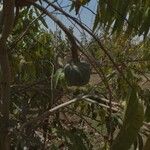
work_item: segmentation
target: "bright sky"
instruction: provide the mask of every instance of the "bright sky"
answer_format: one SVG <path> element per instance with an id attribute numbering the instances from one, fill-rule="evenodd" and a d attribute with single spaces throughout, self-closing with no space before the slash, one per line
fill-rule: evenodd
<path id="1" fill-rule="evenodd" d="M 81 7 L 80 11 L 80 15 L 82 22 L 86 24 L 88 27 L 92 28 L 94 19 L 94 16 L 88 9 Z M 72 26 L 70 27 L 74 27 L 74 33 L 77 37 L 81 37 L 81 34 L 78 29 L 80 29 L 81 33 L 82 31 L 79 27 L 77 30 L 76 25 L 77 24 L 72 24 L 69 20 L 62 15 L 57 15 L 58 18 L 59 16 L 59 18 L 67 27 Z M 97 1 L 98 0 L 92 0 L 85 6 L 87 7 L 93 11 L 95 12 L 97 7 L 96 5 Z M 56 24 L 53 22 L 48 18 L 45 20 L 47 20 L 49 25 L 52 30 L 56 30 L 57 28 Z M 58 2 L 63 8 L 63 6 L 67 6 L 69 2 L 67 1 L 69 0 L 58 0 Z M 64 8 L 65 11 L 72 15 L 76 17 L 78 17 L 78 15 L 75 15 L 75 11 L 73 9 L 70 13 L 69 11 L 70 7 L 66 7 L 68 8 Z"/>

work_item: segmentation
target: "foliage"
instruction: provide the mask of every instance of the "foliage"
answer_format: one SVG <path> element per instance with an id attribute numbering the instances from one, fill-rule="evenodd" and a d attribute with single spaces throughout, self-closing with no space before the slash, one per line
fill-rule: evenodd
<path id="1" fill-rule="evenodd" d="M 91 32 L 92 38 L 85 42 L 83 38 L 81 42 L 70 33 L 74 38 L 78 46 L 79 56 L 81 62 L 86 61 L 91 67 L 91 75 L 90 80 L 85 86 L 68 86 L 64 71 L 65 66 L 71 59 L 71 50 L 72 46 L 69 37 L 63 34 L 64 28 L 59 28 L 54 32 L 48 29 L 50 26 L 37 7 L 25 7 L 21 9 L 19 17 L 11 35 L 8 39 L 7 44 L 11 69 L 10 101 L 9 110 L 9 127 L 10 143 L 11 149 L 58 149 L 84 150 L 89 149 L 106 149 L 118 150 L 122 149 L 126 150 L 131 149 L 146 149 L 149 145 L 149 137 L 150 129 L 149 125 L 150 115 L 150 84 L 150 58 L 150 43 L 149 39 L 139 42 L 125 38 L 122 31 L 124 21 L 115 13 L 105 12 L 108 8 L 102 12 L 104 5 L 100 5 L 100 11 L 101 17 L 99 21 L 95 20 L 95 27 L 99 25 L 107 26 L 111 26 L 114 21 L 120 20 L 121 25 L 113 28 L 113 32 L 117 32 L 120 36 L 116 39 L 115 35 L 98 37 L 109 55 L 102 51 L 99 44 L 95 39 Z M 111 2 L 114 7 L 123 11 L 125 16 L 129 14 L 129 19 L 133 15 L 130 8 L 135 2 L 129 2 L 126 9 L 122 9 L 124 3 L 119 4 L 122 7 L 118 7 L 118 3 Z M 76 9 L 76 13 L 80 13 L 81 6 L 85 5 L 90 1 L 76 1 L 71 7 Z M 88 70 L 86 74 L 84 71 L 82 78 L 89 78 Z M 145 20 L 141 19 L 143 22 L 136 24 L 138 29 L 143 24 Z M 140 31 L 146 35 L 145 28 Z M 134 35 L 137 35 L 137 30 L 134 30 Z M 144 5 L 144 9 L 147 9 L 148 5 Z M 138 9 L 141 5 L 135 5 Z M 101 0 L 100 3 L 106 3 Z M 55 6 L 58 3 L 54 2 Z M 77 20 L 73 18 L 72 21 Z"/>
<path id="2" fill-rule="evenodd" d="M 144 111 L 143 106 L 139 101 L 135 91 L 131 91 L 131 93 L 126 110 L 125 116 L 124 118 L 124 122 L 122 127 L 118 135 L 115 140 L 113 145 L 112 148 L 114 150 L 125 149 L 123 150 L 129 149 L 136 139 L 138 132 L 141 127 L 143 123 L 144 115 Z"/>
<path id="3" fill-rule="evenodd" d="M 95 22 L 93 28 L 94 30 L 101 27 L 105 28 L 106 33 L 110 33 L 111 32 L 112 34 L 116 33 L 118 37 L 119 34 L 120 36 L 120 33 L 125 32 L 125 34 L 127 37 L 131 35 L 133 36 L 138 35 L 142 35 L 145 37 L 149 34 L 150 24 L 150 1 L 148 0 L 110 0 L 98 0 L 96 16 L 95 17 Z M 77 0 L 73 3 L 73 7 L 75 2 L 75 8 L 77 13 L 79 12 L 79 8 L 89 2 L 89 0 L 84 0 L 86 1 L 81 0 Z"/>

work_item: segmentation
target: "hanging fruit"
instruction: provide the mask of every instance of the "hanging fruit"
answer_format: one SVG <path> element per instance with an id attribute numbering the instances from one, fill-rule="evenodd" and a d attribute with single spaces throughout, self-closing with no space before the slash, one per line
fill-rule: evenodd
<path id="1" fill-rule="evenodd" d="M 79 48 L 77 44 L 76 43 L 75 39 L 70 36 L 68 36 L 71 42 L 71 51 L 72 57 L 70 62 L 65 65 L 64 70 L 65 78 L 67 82 L 68 86 L 82 86 L 88 84 L 88 83 L 90 79 L 90 64 L 84 61 L 80 61 L 79 57 L 78 56 L 78 50 Z"/>
<path id="2" fill-rule="evenodd" d="M 81 62 L 78 55 L 78 51 L 79 47 L 76 42 L 74 37 L 73 36 L 73 32 L 69 32 L 71 31 L 65 33 L 67 34 L 69 41 L 70 39 L 71 47 L 71 55 L 72 53 L 71 61 L 65 65 L 64 70 L 65 78 L 67 82 L 68 86 L 81 86 L 85 85 L 89 82 L 90 78 L 90 64 L 86 62 L 82 61 Z M 66 29 L 65 31 L 67 31 Z"/>
<path id="3" fill-rule="evenodd" d="M 65 65 L 64 71 L 65 75 L 65 79 L 66 79 L 68 85 L 71 86 L 81 86 L 85 85 L 89 82 L 90 78 L 90 64 L 89 64 L 86 62 L 82 61 L 74 62 L 73 61 Z"/>
<path id="4" fill-rule="evenodd" d="M 67 82 L 68 86 L 81 86 L 85 85 L 89 82 L 90 76 L 90 64 L 86 62 L 80 60 L 78 56 L 78 51 L 80 48 L 76 42 L 78 40 L 74 37 L 73 32 L 73 30 L 66 28 L 66 27 L 63 23 L 53 16 L 50 15 L 52 20 L 57 23 L 58 26 L 64 31 L 70 42 L 71 48 L 71 55 L 72 53 L 71 61 L 65 65 L 64 70 L 65 79 Z"/>

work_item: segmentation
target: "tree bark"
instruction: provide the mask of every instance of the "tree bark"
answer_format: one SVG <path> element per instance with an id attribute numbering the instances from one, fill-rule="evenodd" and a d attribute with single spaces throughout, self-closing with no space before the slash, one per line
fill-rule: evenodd
<path id="1" fill-rule="evenodd" d="M 9 118 L 9 95 L 10 79 L 10 72 L 8 56 L 7 51 L 2 45 L 3 44 L 0 44 L 1 48 L 0 53 L 0 57 L 1 73 L 1 91 L 0 108 L 0 150 L 8 150 L 9 148 L 9 143 L 8 134 Z"/>
<path id="2" fill-rule="evenodd" d="M 10 34 L 13 27 L 14 19 L 14 12 L 15 0 L 3 0 L 3 16 L 4 18 L 2 24 L 2 32 L 0 42 L 0 97 L 1 95 L 0 100 L 0 150 L 8 150 L 10 149 L 9 130 L 9 102 L 10 84 L 11 77 L 10 68 L 8 54 L 7 46 L 6 42 L 9 35 Z"/>

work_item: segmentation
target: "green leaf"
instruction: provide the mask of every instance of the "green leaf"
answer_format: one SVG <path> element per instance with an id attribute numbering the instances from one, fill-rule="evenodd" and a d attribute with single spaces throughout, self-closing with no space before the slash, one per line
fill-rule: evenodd
<path id="1" fill-rule="evenodd" d="M 40 20 L 44 26 L 48 29 L 49 28 L 47 24 L 45 19 L 42 17 L 40 17 Z"/>
<path id="2" fill-rule="evenodd" d="M 81 6 L 85 5 L 91 0 L 76 0 L 74 1 L 73 1 L 72 5 L 70 10 L 71 10 L 75 7 L 76 14 L 78 14 Z"/>
<path id="3" fill-rule="evenodd" d="M 61 68 L 57 70 L 54 76 L 54 88 L 56 88 L 59 82 L 60 81 L 64 80 L 64 72 L 62 68 Z"/>
<path id="4" fill-rule="evenodd" d="M 119 36 L 124 30 L 126 34 L 127 32 L 128 38 L 130 35 L 134 36 L 138 34 L 139 35 L 145 34 L 143 35 L 146 37 L 148 35 L 150 27 L 150 11 L 149 13 L 150 7 L 150 1 L 140 0 L 131 1 L 129 0 L 115 0 L 109 1 L 103 0 L 99 0 L 97 8 L 97 14 L 96 14 L 94 23 L 93 30 L 100 26 L 104 27 L 108 33 L 108 34 L 111 33 L 107 31 L 111 31 L 112 34 L 117 33 Z M 113 30 L 109 30 L 112 28 L 113 26 Z M 127 24 L 127 29 L 126 27 Z"/>
<path id="5" fill-rule="evenodd" d="M 128 150 L 135 141 L 138 135 L 139 130 L 143 123 L 144 115 L 144 109 L 142 103 L 140 102 L 138 97 L 135 89 L 132 89 L 127 106 L 126 113 L 125 113 L 123 125 L 121 129 L 113 143 L 111 150 Z"/>
<path id="6" fill-rule="evenodd" d="M 149 137 L 148 137 L 144 147 L 143 150 L 150 150 L 150 134 Z"/>
<path id="7" fill-rule="evenodd" d="M 144 146 L 142 135 L 138 134 L 138 148 L 139 150 L 143 150 L 143 146 Z"/>

